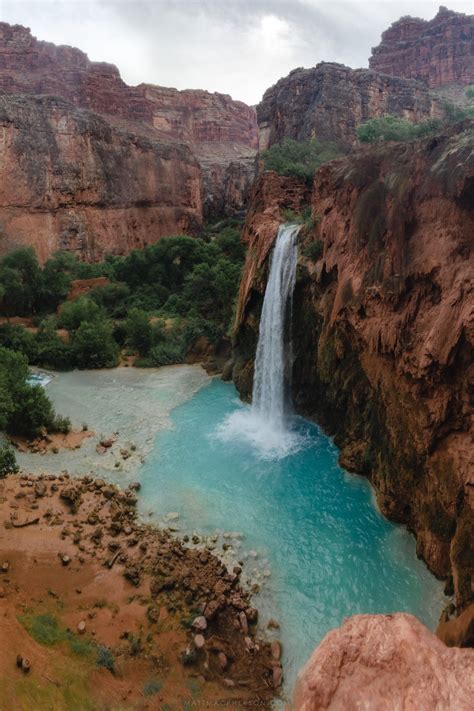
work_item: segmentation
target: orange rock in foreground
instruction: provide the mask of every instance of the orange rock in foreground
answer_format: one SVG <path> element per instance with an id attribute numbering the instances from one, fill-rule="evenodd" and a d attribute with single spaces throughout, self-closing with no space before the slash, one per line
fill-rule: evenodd
<path id="1" fill-rule="evenodd" d="M 358 615 L 350 618 L 339 628 L 327 634 L 297 678 L 294 696 L 294 711 L 313 711 L 327 709 L 334 711 L 348 711 L 359 709 L 366 711 L 385 711 L 389 709 L 402 709 L 406 711 L 431 711 L 435 709 L 450 709 L 460 711 L 472 708 L 474 696 L 474 649 L 449 649 L 415 617 L 402 613 L 391 615 Z"/>

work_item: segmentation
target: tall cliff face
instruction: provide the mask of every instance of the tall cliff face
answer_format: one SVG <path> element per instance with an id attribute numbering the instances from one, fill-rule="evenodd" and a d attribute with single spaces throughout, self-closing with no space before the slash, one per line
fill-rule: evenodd
<path id="1" fill-rule="evenodd" d="M 426 87 L 416 81 L 387 76 L 365 69 L 353 70 L 343 65 L 331 63 L 321 63 L 310 69 L 296 69 L 268 90 L 257 108 L 260 142 L 260 149 L 264 149 L 288 137 L 299 141 L 314 138 L 325 141 L 333 141 L 350 148 L 356 140 L 356 127 L 367 119 L 389 113 L 416 121 L 439 114 L 438 102 L 432 97 Z"/>
<path id="2" fill-rule="evenodd" d="M 414 144 L 400 144 L 356 152 L 352 157 L 324 165 L 316 175 L 311 200 L 314 226 L 300 232 L 303 242 L 317 242 L 322 256 L 315 262 L 301 255 L 294 297 L 293 340 L 294 351 L 293 388 L 298 411 L 321 422 L 341 449 L 341 463 L 348 469 L 368 476 L 375 488 L 380 508 L 390 518 L 407 524 L 416 534 L 418 552 L 439 577 L 453 576 L 457 604 L 461 610 L 473 598 L 474 478 L 473 418 L 468 385 L 474 378 L 474 332 L 472 238 L 474 231 L 474 126 L 470 123 L 460 132 Z M 267 172 L 257 185 L 244 234 L 250 246 L 240 292 L 234 348 L 234 381 L 244 397 L 250 397 L 258 322 L 264 289 L 268 254 L 276 234 L 280 208 L 306 202 L 305 186 Z"/>
<path id="3" fill-rule="evenodd" d="M 136 247 L 142 247 L 165 235 L 195 231 L 202 218 L 201 171 L 196 159 L 186 145 L 165 143 L 116 128 L 96 114 L 73 106 L 63 99 L 47 96 L 0 96 L 0 247 L 2 252 L 23 245 L 33 245 L 42 261 L 57 249 L 69 250 L 90 261 L 101 259 L 107 254 L 123 254 Z"/>
<path id="4" fill-rule="evenodd" d="M 381 43 L 373 49 L 369 62 L 370 68 L 381 73 L 420 80 L 430 87 L 436 88 L 451 84 L 469 85 L 474 82 L 474 15 L 467 15 L 448 10 L 441 6 L 438 13 L 431 21 L 404 16 L 382 34 Z"/>
<path id="5" fill-rule="evenodd" d="M 115 194 L 113 215 L 120 221 L 118 209 L 129 211 L 131 203 L 140 203 L 141 209 L 134 216 L 135 230 L 125 239 L 128 221 L 121 221 L 116 245 L 111 237 L 116 227 L 104 215 L 101 222 L 90 221 L 86 237 L 75 243 L 102 245 L 91 251 L 86 250 L 80 253 L 86 259 L 110 250 L 121 251 L 153 241 L 164 234 L 180 233 L 200 223 L 204 217 L 220 214 L 234 214 L 244 209 L 254 177 L 257 140 L 256 114 L 254 109 L 225 95 L 197 90 L 182 91 L 144 84 L 131 88 L 121 78 L 117 68 L 109 64 L 92 62 L 78 49 L 58 46 L 36 40 L 27 28 L 0 23 L 0 88 L 3 111 L 14 117 L 18 109 L 18 95 L 62 97 L 61 110 L 70 117 L 67 128 L 71 150 L 59 159 L 68 161 L 89 155 L 89 146 L 83 154 L 76 152 L 85 143 L 79 127 L 83 123 L 105 127 L 94 138 L 95 185 L 98 192 L 108 193 L 107 185 L 99 186 L 99 176 L 111 175 L 113 158 L 109 158 L 107 140 L 100 146 L 100 135 L 129 136 L 130 153 L 117 168 L 115 179 L 132 188 L 130 192 L 122 190 L 123 204 Z M 57 175 L 52 173 L 40 183 L 49 188 L 38 198 L 39 182 L 35 185 L 30 204 L 24 187 L 22 191 L 23 215 L 21 219 L 4 220 L 0 249 L 4 251 L 8 244 L 30 241 L 38 219 L 38 199 L 43 213 L 43 222 L 57 223 L 55 212 L 48 215 L 48 206 L 55 203 L 50 194 L 57 182 Z M 23 109 L 20 124 L 13 118 L 8 120 L 11 131 L 19 131 L 24 135 L 15 145 L 30 144 L 30 151 L 20 156 L 23 169 L 30 174 L 40 169 L 40 153 L 28 136 L 36 135 L 39 124 L 52 127 L 46 134 L 56 136 L 50 146 L 53 155 L 61 133 L 54 102 L 37 100 L 31 116 Z M 82 220 L 84 190 L 78 183 L 77 206 L 72 192 L 68 193 L 67 205 L 71 219 Z M 45 255 L 68 242 L 57 236 L 64 230 L 58 226 L 40 251 Z M 134 141 L 139 147 L 147 143 L 153 146 L 146 161 L 148 167 L 141 167 Z M 160 222 L 148 210 L 149 204 L 160 205 Z M 9 162 L 12 156 L 4 154 L 1 163 L 5 171 L 14 164 Z M 7 172 L 0 174 L 0 182 L 8 183 Z M 87 163 L 78 173 L 88 174 L 90 167 Z M 150 153 L 154 156 L 155 166 L 150 169 Z M 13 192 L 8 188 L 9 200 L 15 202 Z M 163 218 L 165 205 L 168 217 Z"/>

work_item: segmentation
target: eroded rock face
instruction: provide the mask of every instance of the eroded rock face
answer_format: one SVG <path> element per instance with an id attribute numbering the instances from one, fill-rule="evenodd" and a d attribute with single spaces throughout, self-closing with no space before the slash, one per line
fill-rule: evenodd
<path id="1" fill-rule="evenodd" d="M 449 649 L 413 616 L 401 613 L 391 615 L 358 615 L 350 618 L 339 628 L 327 634 L 297 678 L 294 694 L 293 711 L 355 711 L 362 708 L 368 711 L 385 711 L 389 709 L 405 709 L 409 711 L 431 711 L 435 709 L 471 709 L 474 693 L 474 649 Z"/>
<path id="2" fill-rule="evenodd" d="M 451 84 L 469 85 L 474 82 L 474 15 L 467 15 L 449 10 L 441 6 L 438 13 L 431 21 L 405 16 L 396 22 L 382 34 L 381 43 L 373 49 L 369 62 L 370 68 L 381 73 L 420 80 L 435 88 Z"/>
<path id="3" fill-rule="evenodd" d="M 245 231 L 250 246 L 240 292 L 234 347 L 234 381 L 244 397 L 250 398 L 256 342 L 269 253 L 276 234 L 280 208 L 307 201 L 312 205 L 313 222 L 299 233 L 302 245 L 316 242 L 321 256 L 300 259 L 293 303 L 294 399 L 299 411 L 323 424 L 341 450 L 341 463 L 346 469 L 367 475 L 374 486 L 382 512 L 390 518 L 407 524 L 416 534 L 418 552 L 439 577 L 452 577 L 459 612 L 473 599 L 474 481 L 473 417 L 468 388 L 474 377 L 474 333 L 472 236 L 474 232 L 474 125 L 467 123 L 461 131 L 415 144 L 401 144 L 357 151 L 353 156 L 324 165 L 316 175 L 311 198 L 306 197 L 306 188 L 270 173 L 263 174 L 255 191 Z"/>
<path id="4" fill-rule="evenodd" d="M 206 216 L 238 213 L 244 209 L 254 177 L 257 140 L 256 114 L 254 109 L 225 95 L 198 90 L 183 91 L 145 84 L 130 88 L 121 78 L 118 69 L 111 64 L 92 62 L 78 49 L 38 41 L 27 28 L 0 22 L 0 90 L 2 94 L 3 138 L 7 151 L 0 167 L 0 181 L 4 191 L 1 206 L 9 212 L 2 220 L 1 249 L 4 253 L 12 244 L 32 243 L 39 247 L 42 258 L 59 248 L 77 250 L 84 259 L 97 259 L 107 252 L 122 253 L 154 241 L 164 234 L 178 234 L 198 226 Z M 19 94 L 37 98 L 26 108 L 27 98 L 19 99 Z M 45 100 L 44 95 L 68 101 Z M 93 212 L 98 204 L 102 213 Z"/>
<path id="5" fill-rule="evenodd" d="M 22 245 L 33 245 L 42 261 L 57 249 L 75 251 L 80 258 L 92 261 L 100 259 L 106 254 L 123 254 L 136 247 L 142 247 L 166 235 L 194 231 L 202 222 L 202 189 L 200 168 L 193 154 L 185 144 L 169 143 L 127 132 L 111 125 L 97 114 L 73 107 L 68 101 L 48 96 L 0 96 L 0 140 L 1 144 L 0 183 L 0 249 L 2 253 Z"/>
<path id="6" fill-rule="evenodd" d="M 262 150 L 288 137 L 299 141 L 314 138 L 325 141 L 334 141 L 346 147 L 352 146 L 356 139 L 356 127 L 369 118 L 391 114 L 416 121 L 439 114 L 439 105 L 425 86 L 416 81 L 383 75 L 364 69 L 353 70 L 341 64 L 321 63 L 310 69 L 296 69 L 267 90 L 257 109 L 260 146 Z"/>

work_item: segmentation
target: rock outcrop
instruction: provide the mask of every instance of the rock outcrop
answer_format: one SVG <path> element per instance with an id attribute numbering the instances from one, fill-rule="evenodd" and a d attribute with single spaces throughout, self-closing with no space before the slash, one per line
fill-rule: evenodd
<path id="1" fill-rule="evenodd" d="M 474 15 L 467 15 L 449 10 L 441 6 L 438 13 L 431 21 L 406 16 L 394 23 L 382 35 L 381 43 L 373 49 L 369 62 L 370 68 L 380 73 L 419 80 L 431 87 L 436 88 L 451 84 L 459 84 L 464 86 L 474 83 Z"/>
<path id="2" fill-rule="evenodd" d="M 407 524 L 417 537 L 417 551 L 439 577 L 452 577 L 459 612 L 474 598 L 474 477 L 473 416 L 468 384 L 474 379 L 474 332 L 472 236 L 474 232 L 474 124 L 454 127 L 450 134 L 420 142 L 357 150 L 353 156 L 329 163 L 318 170 L 310 199 L 304 185 L 272 173 L 263 174 L 255 190 L 244 235 L 249 247 L 240 293 L 234 342 L 234 380 L 243 397 L 250 397 L 259 318 L 268 260 L 279 219 L 279 209 L 311 202 L 313 220 L 300 232 L 301 252 L 293 303 L 294 399 L 299 411 L 319 421 L 335 438 L 344 468 L 366 475 L 373 484 L 381 510 L 388 518 Z"/>
<path id="3" fill-rule="evenodd" d="M 435 709 L 471 709 L 474 696 L 474 649 L 449 649 L 414 617 L 403 613 L 392 615 L 358 615 L 350 618 L 339 628 L 329 633 L 323 640 L 299 675 L 294 692 L 293 711 L 355 711 L 362 708 L 368 711 L 384 711 L 388 709 L 404 709 L 416 711 L 431 711 Z"/>
<path id="4" fill-rule="evenodd" d="M 49 96 L 0 96 L 0 248 L 2 253 L 19 246 L 33 245 L 42 261 L 57 249 L 73 251 L 82 259 L 93 261 L 101 259 L 107 254 L 123 254 L 136 247 L 143 247 L 166 235 L 194 231 L 202 222 L 201 172 L 197 160 L 185 144 L 167 143 L 123 130 L 110 125 L 105 119 L 87 110 L 75 108 L 69 101 Z"/>
<path id="5" fill-rule="evenodd" d="M 27 28 L 0 22 L 0 87 L 4 147 L 1 154 L 0 181 L 3 185 L 0 250 L 4 253 L 12 244 L 35 243 L 43 258 L 56 249 L 77 249 L 83 259 L 96 259 L 109 252 L 124 253 L 132 247 L 151 243 L 164 234 L 177 234 L 198 227 L 206 216 L 239 213 L 244 209 L 254 177 L 257 142 L 256 114 L 254 109 L 225 95 L 198 90 L 181 91 L 145 84 L 130 88 L 121 78 L 118 69 L 111 64 L 92 62 L 78 49 L 37 41 Z M 92 216 L 94 204 L 103 212 Z M 34 175 L 30 195 L 28 185 Z"/>
<path id="6" fill-rule="evenodd" d="M 287 137 L 300 141 L 314 138 L 324 141 L 333 141 L 349 149 L 356 140 L 356 127 L 369 118 L 391 114 L 403 117 L 416 122 L 425 118 L 438 115 L 440 111 L 438 103 L 423 84 L 412 80 L 382 75 L 367 69 L 354 70 L 341 64 L 321 63 L 310 69 L 297 68 L 265 92 L 262 102 L 257 106 L 260 150 L 265 149 Z"/>

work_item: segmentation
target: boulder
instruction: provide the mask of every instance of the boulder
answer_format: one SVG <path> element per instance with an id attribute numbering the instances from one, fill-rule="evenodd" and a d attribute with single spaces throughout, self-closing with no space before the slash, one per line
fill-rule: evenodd
<path id="1" fill-rule="evenodd" d="M 343 625 L 327 634 L 298 676 L 294 692 L 293 707 L 299 711 L 312 711 L 316 709 L 325 709 L 349 711 L 362 708 L 372 711 L 383 711 L 387 709 L 412 709 L 418 711 L 431 711 L 435 709 L 471 709 L 474 696 L 474 650 L 447 647 L 415 617 L 404 613 L 397 613 L 392 615 L 356 615 L 346 620 Z"/>

